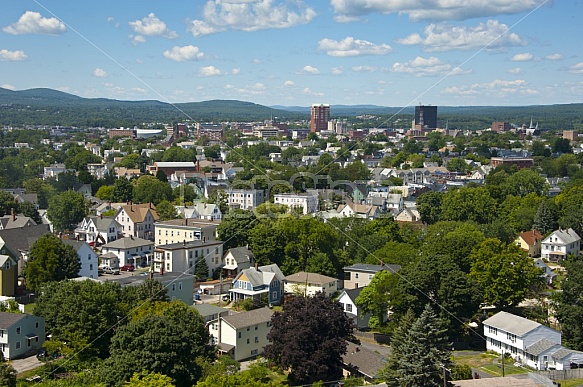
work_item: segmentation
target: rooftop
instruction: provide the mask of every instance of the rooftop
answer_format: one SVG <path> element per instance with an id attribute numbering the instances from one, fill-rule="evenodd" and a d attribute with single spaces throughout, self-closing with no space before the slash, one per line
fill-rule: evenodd
<path id="1" fill-rule="evenodd" d="M 376 273 L 383 270 L 387 270 L 393 273 L 397 272 L 401 269 L 401 265 L 387 264 L 380 265 L 362 264 L 355 264 L 350 266 L 344 267 L 344 271 L 358 271 L 363 272 Z"/>
<path id="2" fill-rule="evenodd" d="M 234 314 L 230 316 L 225 317 L 222 319 L 234 328 L 238 329 L 263 323 L 270 321 L 274 311 L 268 308 L 264 307 L 250 311 Z"/>
<path id="3" fill-rule="evenodd" d="M 184 273 L 178 272 L 165 272 L 164 274 L 154 273 L 153 278 L 164 284 L 173 283 L 171 282 L 190 280 L 194 285 L 194 280 L 195 276 L 191 274 Z M 149 273 L 146 275 L 141 275 L 137 274 L 130 276 L 125 277 L 117 276 L 108 276 L 106 280 L 103 280 L 103 282 L 109 281 L 118 283 L 122 286 L 137 286 L 142 284 L 150 277 Z"/>
<path id="4" fill-rule="evenodd" d="M 519 336 L 521 336 L 541 326 L 543 324 L 506 312 L 502 311 L 487 319 L 483 323 L 484 325 L 488 325 Z"/>
<path id="5" fill-rule="evenodd" d="M 140 238 L 136 237 L 123 237 L 125 238 L 120 238 L 116 240 L 103 245 L 102 248 L 132 249 L 131 248 L 146 246 L 155 244 L 154 242 Z"/>
<path id="6" fill-rule="evenodd" d="M 8 328 L 14 324 L 27 315 L 25 314 L 16 313 L 0 312 L 0 329 L 6 329 Z"/>
<path id="7" fill-rule="evenodd" d="M 285 277 L 286 282 L 303 283 L 322 285 L 335 281 L 338 279 L 315 273 L 308 273 L 302 271 Z"/>

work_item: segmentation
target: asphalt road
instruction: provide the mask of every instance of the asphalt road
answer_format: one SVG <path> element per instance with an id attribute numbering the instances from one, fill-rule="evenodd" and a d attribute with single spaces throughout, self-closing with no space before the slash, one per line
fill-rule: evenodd
<path id="1" fill-rule="evenodd" d="M 11 365 L 13 366 L 17 373 L 21 373 L 38 367 L 42 365 L 42 363 L 37 359 L 35 355 L 29 357 L 21 359 L 12 360 Z"/>

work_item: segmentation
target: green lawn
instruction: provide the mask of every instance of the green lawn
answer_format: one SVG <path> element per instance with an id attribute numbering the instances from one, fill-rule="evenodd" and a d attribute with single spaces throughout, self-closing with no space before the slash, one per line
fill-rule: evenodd
<path id="1" fill-rule="evenodd" d="M 522 374 L 530 372 L 528 369 L 521 367 L 517 367 L 513 365 L 509 364 L 505 364 L 504 374 L 505 376 L 515 374 Z M 502 376 L 502 364 L 490 364 L 479 368 L 492 375 L 497 376 Z"/>
<path id="2" fill-rule="evenodd" d="M 24 312 L 28 314 L 33 314 L 33 312 L 35 305 L 34 303 L 30 303 L 32 304 L 28 304 L 24 305 Z"/>

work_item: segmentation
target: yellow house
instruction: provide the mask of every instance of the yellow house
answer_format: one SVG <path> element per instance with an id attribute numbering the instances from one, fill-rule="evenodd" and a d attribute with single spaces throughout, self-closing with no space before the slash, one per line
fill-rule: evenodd
<path id="1" fill-rule="evenodd" d="M 0 296 L 14 296 L 18 278 L 18 269 L 16 261 L 11 257 L 7 255 L 0 255 Z"/>

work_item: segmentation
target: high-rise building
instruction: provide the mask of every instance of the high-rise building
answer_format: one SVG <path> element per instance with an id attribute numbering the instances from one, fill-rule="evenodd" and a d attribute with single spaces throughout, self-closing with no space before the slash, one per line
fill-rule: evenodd
<path id="1" fill-rule="evenodd" d="M 423 129 L 433 129 L 437 128 L 437 106 L 431 106 L 419 105 L 415 107 L 415 119 L 414 123 L 416 128 Z"/>
<path id="2" fill-rule="evenodd" d="M 328 122 L 330 118 L 330 104 L 313 104 L 311 108 L 311 126 L 310 128 L 311 132 L 317 132 L 324 131 L 328 129 Z"/>

